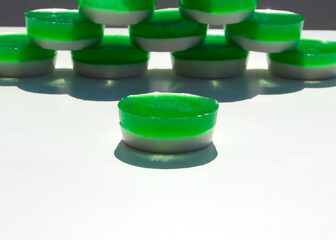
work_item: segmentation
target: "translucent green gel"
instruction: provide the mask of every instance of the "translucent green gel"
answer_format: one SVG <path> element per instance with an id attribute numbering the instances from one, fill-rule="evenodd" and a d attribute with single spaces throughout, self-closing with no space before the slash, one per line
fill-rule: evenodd
<path id="1" fill-rule="evenodd" d="M 43 49 L 37 46 L 32 44 L 29 40 L 27 34 L 15 33 L 17 34 L 4 34 L 0 35 L 0 61 L 17 62 L 40 60 L 48 59 L 52 58 L 56 55 L 56 51 Z"/>
<path id="2" fill-rule="evenodd" d="M 205 35 L 207 30 L 207 25 L 198 23 L 194 21 L 183 19 L 180 15 L 178 9 L 165 9 L 163 10 L 158 10 L 154 12 L 154 16 L 151 20 L 138 24 L 129 26 L 130 35 L 141 37 L 150 38 L 173 38 L 194 36 L 198 36 Z"/>
<path id="3" fill-rule="evenodd" d="M 106 10 L 121 11 L 134 11 L 139 10 L 154 9 L 155 5 L 155 0 L 98 0 L 100 1 L 94 0 L 79 0 L 79 5 L 87 7 L 89 7 Z"/>
<path id="4" fill-rule="evenodd" d="M 119 109 L 120 123 L 122 127 L 136 134 L 153 137 L 163 137 L 172 138 L 198 135 L 211 129 L 216 125 L 217 111 L 219 106 L 217 101 L 211 99 L 193 95 L 164 93 L 154 93 L 152 94 L 147 94 L 131 96 L 121 100 L 118 105 Z"/>
<path id="5" fill-rule="evenodd" d="M 244 10 L 255 9 L 257 5 L 258 1 L 259 0 L 207 0 L 209 1 L 203 0 L 180 0 L 180 6 L 186 8 L 207 12 L 214 13 L 221 13 L 239 11 Z"/>
<path id="6" fill-rule="evenodd" d="M 67 41 L 76 40 L 80 40 L 94 38 L 101 38 L 103 35 L 103 26 L 83 19 L 79 16 L 78 11 L 74 10 L 60 10 L 50 11 L 36 10 L 38 11 L 25 12 L 28 35 L 34 37 L 51 40 Z"/>
<path id="7" fill-rule="evenodd" d="M 186 60 L 200 60 L 204 61 L 209 60 L 209 61 L 220 60 L 230 60 L 246 58 L 249 52 L 239 48 L 235 47 L 229 44 L 225 39 L 224 35 L 207 35 L 206 40 L 203 46 L 187 50 L 175 52 L 171 54 L 176 58 Z"/>
<path id="8" fill-rule="evenodd" d="M 303 27 L 304 17 L 295 13 L 279 11 L 263 10 L 257 10 L 251 19 L 240 23 L 235 24 L 227 25 L 226 30 L 226 35 L 229 39 L 230 36 L 239 36 L 244 37 L 255 40 L 264 41 L 285 41 L 296 40 L 300 39 L 301 33 Z"/>
<path id="9" fill-rule="evenodd" d="M 118 65 L 129 64 L 147 61 L 149 57 L 149 53 L 145 51 L 135 47 L 131 44 L 129 36 L 125 36 L 115 35 L 116 36 L 105 35 L 103 39 L 102 43 L 95 47 L 87 48 L 82 50 L 76 51 L 72 51 L 72 58 L 78 62 L 95 64 L 108 65 Z"/>
<path id="10" fill-rule="evenodd" d="M 336 64 L 336 42 L 319 39 L 301 39 L 301 40 L 297 48 L 293 50 L 285 52 L 268 54 L 269 58 L 274 61 L 285 64 L 289 64 L 293 65 L 317 67 L 321 66 L 325 66 L 329 65 Z"/>

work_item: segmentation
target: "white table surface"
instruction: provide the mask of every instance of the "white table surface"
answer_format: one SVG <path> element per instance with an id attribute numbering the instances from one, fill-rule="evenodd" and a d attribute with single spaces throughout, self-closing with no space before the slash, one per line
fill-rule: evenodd
<path id="1" fill-rule="evenodd" d="M 0 239 L 7 240 L 134 240 L 208 239 L 281 240 L 336 240 L 336 79 L 320 82 L 304 82 L 280 79 L 267 75 L 265 54 L 251 53 L 246 75 L 242 78 L 225 80 L 194 80 L 178 77 L 171 73 L 169 53 L 153 53 L 150 63 L 150 71 L 144 78 L 114 81 L 90 80 L 75 76 L 71 69 L 71 60 L 68 52 L 60 52 L 58 58 L 56 72 L 50 76 L 26 79 L 0 79 Z M 213 145 L 198 152 L 176 155 L 163 155 L 143 153 L 130 149 L 122 143 L 118 122 L 117 101 L 128 95 L 155 91 L 187 92 L 214 98 L 220 101 L 220 110 Z M 322 37 L 336 41 L 336 31 L 305 31 L 303 36 Z M 10 31 L 24 31 L 24 28 L 1 28 L 1 32 Z M 112 31 L 126 33 L 122 29 Z"/>

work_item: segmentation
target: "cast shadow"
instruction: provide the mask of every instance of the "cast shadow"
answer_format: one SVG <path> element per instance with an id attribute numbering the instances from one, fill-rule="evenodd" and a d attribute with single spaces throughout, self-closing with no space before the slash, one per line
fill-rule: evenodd
<path id="1" fill-rule="evenodd" d="M 67 94 L 68 92 L 68 86 L 66 80 L 69 75 L 68 70 L 58 69 L 53 72 L 49 74 L 41 76 L 34 77 L 20 78 L 18 80 L 17 86 L 22 90 L 34 93 L 47 94 Z"/>
<path id="2" fill-rule="evenodd" d="M 177 75 L 170 69 L 153 69 L 149 71 L 148 77 L 151 83 L 151 91 L 186 93 L 194 94 L 218 100 L 220 102 L 234 102 L 249 99 L 255 97 L 258 93 L 258 83 L 255 79 L 251 79 L 248 73 L 239 77 L 224 79 L 203 79 L 189 78 Z"/>
<path id="3" fill-rule="evenodd" d="M 116 158 L 125 163 L 131 165 L 144 168 L 159 169 L 174 169 L 189 168 L 204 165 L 209 163 L 215 159 L 218 154 L 216 148 L 213 143 L 202 149 L 196 151 L 184 153 L 174 154 L 164 154 L 144 152 L 139 150 L 134 149 L 130 147 L 123 141 L 121 141 L 118 146 L 115 150 L 114 154 Z"/>
<path id="4" fill-rule="evenodd" d="M 6 87 L 17 86 L 19 78 L 18 80 L 18 78 L 14 78 L 0 77 L 0 86 Z"/>
<path id="5" fill-rule="evenodd" d="M 259 95 L 276 95 L 292 93 L 300 91 L 304 89 L 304 83 L 301 81 L 289 79 L 282 78 L 271 75 L 267 69 L 249 69 L 251 70 L 247 70 L 247 75 L 249 79 L 253 79 L 257 81 L 258 81 L 259 89 Z"/>
<path id="6" fill-rule="evenodd" d="M 322 80 L 308 81 L 304 81 L 305 88 L 326 88 L 335 87 L 336 85 L 336 77 L 334 78 Z"/>
<path id="7" fill-rule="evenodd" d="M 84 100 L 99 101 L 118 101 L 130 95 L 150 92 L 150 85 L 145 75 L 140 77 L 134 78 L 112 80 L 96 79 L 88 78 L 75 74 L 73 71 L 71 75 L 72 76 L 67 79 L 69 87 L 69 95 L 76 98 Z"/>

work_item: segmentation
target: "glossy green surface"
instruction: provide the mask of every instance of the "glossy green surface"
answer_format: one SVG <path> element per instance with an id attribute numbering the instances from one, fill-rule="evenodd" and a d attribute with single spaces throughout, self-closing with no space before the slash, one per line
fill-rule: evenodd
<path id="1" fill-rule="evenodd" d="M 121 100 L 118 105 L 119 109 L 120 123 L 122 127 L 134 133 L 145 136 L 158 137 L 165 137 L 170 138 L 174 137 L 195 136 L 213 128 L 216 124 L 217 112 L 219 106 L 217 101 L 207 98 L 191 95 L 184 94 L 154 93 L 152 94 L 147 94 L 130 96 Z"/>
<path id="2" fill-rule="evenodd" d="M 26 23 L 28 35 L 34 37 L 51 40 L 67 41 L 76 40 L 80 40 L 94 38 L 101 38 L 103 34 L 103 26 L 83 19 L 79 16 L 78 11 L 74 10 L 58 10 L 54 10 L 46 11 L 40 10 L 28 12 L 25 14 L 26 18 Z"/>
<path id="3" fill-rule="evenodd" d="M 151 20 L 138 24 L 130 26 L 130 35 L 141 37 L 150 38 L 173 38 L 193 36 L 198 36 L 205 35 L 207 30 L 207 25 L 198 23 L 194 21 L 183 19 L 180 15 L 178 9 L 165 9 L 163 10 L 158 10 L 154 12 L 154 16 Z"/>
<path id="4" fill-rule="evenodd" d="M 243 10 L 255 9 L 257 5 L 258 1 L 259 0 L 207 0 L 209 1 L 203 0 L 180 0 L 180 6 L 186 8 L 207 12 L 214 13 L 221 13 L 238 11 Z"/>
<path id="5" fill-rule="evenodd" d="M 16 62 L 20 62 L 36 60 L 40 60 L 53 58 L 56 54 L 56 51 L 43 49 L 31 43 L 30 42 L 26 34 L 14 33 L 16 34 L 0 34 L 0 61 Z"/>
<path id="6" fill-rule="evenodd" d="M 100 9 L 108 10 L 121 11 L 134 11 L 139 10 L 154 9 L 155 5 L 155 0 L 98 0 L 80 0 L 78 4 L 82 6 L 95 8 Z"/>
<path id="7" fill-rule="evenodd" d="M 175 52 L 171 53 L 175 58 L 187 60 L 200 60 L 204 61 L 209 60 L 209 61 L 220 60 L 229 60 L 246 58 L 249 52 L 236 47 L 229 44 L 225 39 L 224 35 L 207 35 L 206 40 L 203 46 L 187 50 Z"/>
<path id="8" fill-rule="evenodd" d="M 301 39 L 301 40 L 297 48 L 293 50 L 281 53 L 268 54 L 269 58 L 274 61 L 281 63 L 294 65 L 305 66 L 324 66 L 329 65 L 336 64 L 336 42 L 319 39 Z"/>
<path id="9" fill-rule="evenodd" d="M 301 33 L 303 27 L 304 17 L 300 15 L 294 13 L 279 11 L 275 11 L 259 10 L 255 12 L 252 18 L 246 21 L 239 23 L 235 24 L 227 25 L 226 30 L 226 35 L 229 40 L 231 35 L 244 37 L 255 40 L 264 41 L 288 41 L 293 40 L 300 39 Z"/>
<path id="10" fill-rule="evenodd" d="M 147 61 L 149 58 L 149 53 L 145 51 L 135 47 L 131 44 L 129 36 L 113 35 L 115 36 L 106 35 L 103 39 L 102 43 L 95 47 L 87 48 L 82 50 L 76 51 L 72 51 L 72 58 L 78 62 L 87 63 L 107 65 L 109 64 L 114 65 L 118 65 L 135 63 Z"/>

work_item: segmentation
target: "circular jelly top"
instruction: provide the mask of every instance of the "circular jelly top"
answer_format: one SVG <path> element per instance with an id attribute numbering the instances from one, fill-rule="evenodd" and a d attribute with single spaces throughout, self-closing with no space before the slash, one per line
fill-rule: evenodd
<path id="1" fill-rule="evenodd" d="M 43 49 L 31 43 L 28 38 L 27 34 L 15 33 L 10 33 L 6 34 L 0 34 L 0 61 L 17 62 L 29 61 L 36 60 L 40 60 L 52 58 L 56 55 L 56 51 Z"/>
<path id="2" fill-rule="evenodd" d="M 61 24 L 70 24 L 79 23 L 87 20 L 82 19 L 79 15 L 77 10 L 58 9 L 54 8 L 56 9 L 42 9 L 26 12 L 25 15 L 26 18 L 31 19 L 37 20 L 50 23 Z"/>
<path id="3" fill-rule="evenodd" d="M 79 40 L 93 38 L 101 38 L 103 34 L 103 26 L 81 18 L 77 10 L 55 9 L 40 9 L 34 11 L 26 12 L 26 22 L 28 34 L 30 36 L 47 39 L 54 40 L 64 41 L 75 40 Z"/>
<path id="4" fill-rule="evenodd" d="M 130 34 L 135 36 L 151 38 L 172 38 L 190 36 L 194 36 L 205 35 L 207 30 L 207 25 L 205 24 L 198 23 L 194 21 L 185 19 L 181 17 L 178 9 L 164 9 L 155 11 L 152 19 L 148 21 L 138 24 L 130 26 Z"/>
<path id="5" fill-rule="evenodd" d="M 129 36 L 115 35 L 105 35 L 101 44 L 95 47 L 88 48 L 81 50 L 76 51 L 72 51 L 72 58 L 77 61 L 85 63 L 100 64 L 112 64 L 114 65 L 135 63 L 147 61 L 149 58 L 149 54 L 148 52 L 135 47 L 131 44 Z"/>
<path id="6" fill-rule="evenodd" d="M 234 46 L 228 43 L 225 39 L 225 35 L 217 35 L 209 34 L 206 38 L 205 42 L 202 46 L 188 50 L 173 52 L 172 55 L 176 58 L 187 60 L 192 60 L 196 61 L 199 60 L 206 61 L 229 60 L 246 58 L 248 54 L 248 51 L 242 49 Z"/>
<path id="7" fill-rule="evenodd" d="M 81 0 L 77 3 L 81 6 L 90 7 L 100 9 L 110 10 L 117 11 L 132 11 L 137 10 L 154 9 L 155 5 L 155 0 L 98 0 L 100 1 L 94 0 Z"/>
<path id="8" fill-rule="evenodd" d="M 247 22 L 252 22 L 258 24 L 276 25 L 289 24 L 298 23 L 304 21 L 304 17 L 301 15 L 292 12 L 276 10 L 265 9 L 263 10 L 256 10 L 254 14 L 251 19 L 247 20 Z"/>
<path id="9" fill-rule="evenodd" d="M 267 41 L 280 41 L 299 40 L 300 38 L 304 20 L 304 17 L 298 14 L 290 12 L 285 11 L 269 10 L 256 10 L 253 16 L 249 19 L 243 22 L 235 24 L 227 25 L 226 30 L 226 35 L 229 36 L 231 35 L 240 36 L 256 40 Z"/>
<path id="10" fill-rule="evenodd" d="M 171 93 L 152 93 L 150 94 L 146 94 L 130 96 L 121 100 L 118 105 L 120 117 L 120 125 L 126 129 L 135 133 L 147 136 L 164 137 L 177 137 L 197 135 L 213 128 L 216 122 L 217 112 L 219 105 L 217 101 L 215 100 L 194 95 Z"/>
<path id="11" fill-rule="evenodd" d="M 243 10 L 255 9 L 257 5 L 258 1 L 259 0 L 207 0 L 209 1 L 201 0 L 180 0 L 180 6 L 186 8 L 208 12 L 215 13 L 228 12 L 232 12 L 236 11 Z"/>
<path id="12" fill-rule="evenodd" d="M 322 66 L 336 64 L 336 42 L 332 41 L 329 41 L 321 39 L 301 39 L 299 44 L 296 49 L 280 53 L 275 53 L 269 54 L 270 59 L 281 63 L 288 64 L 304 66 Z"/>

